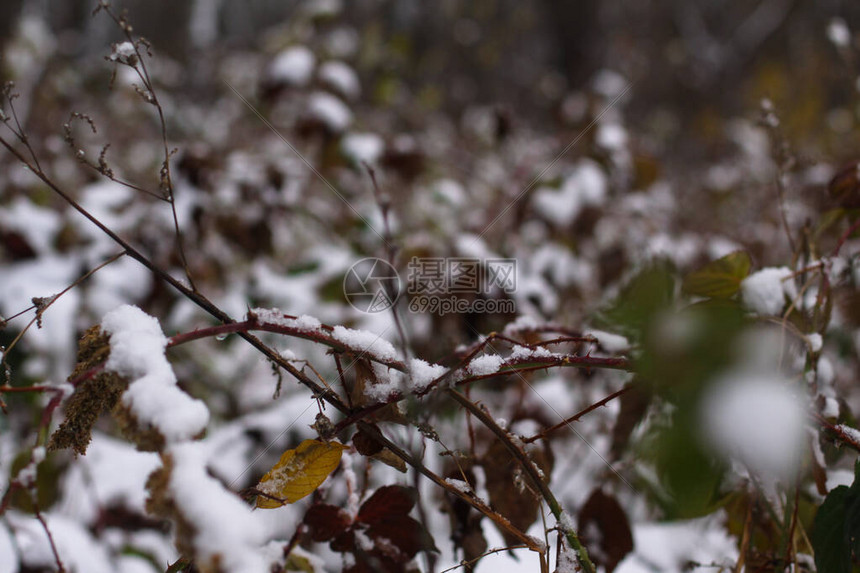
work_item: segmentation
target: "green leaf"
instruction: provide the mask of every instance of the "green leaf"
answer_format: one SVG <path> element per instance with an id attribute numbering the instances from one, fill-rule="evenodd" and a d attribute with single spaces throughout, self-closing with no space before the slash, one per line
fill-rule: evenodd
<path id="1" fill-rule="evenodd" d="M 635 337 L 641 337 L 654 318 L 671 305 L 675 291 L 675 276 L 672 264 L 667 261 L 656 261 L 645 267 L 630 279 L 613 302 L 606 308 L 599 312 L 595 319 L 596 324 L 599 328 L 604 326 L 611 330 L 616 329 Z"/>
<path id="2" fill-rule="evenodd" d="M 815 553 L 816 568 L 821 573 L 851 573 L 850 552 L 844 533 L 846 517 L 846 501 L 850 494 L 848 486 L 839 486 L 830 492 L 815 516 L 811 540 Z"/>
<path id="3" fill-rule="evenodd" d="M 751 263 L 749 255 L 743 251 L 736 251 L 709 263 L 699 269 L 688 274 L 684 279 L 682 287 L 685 292 L 692 295 L 714 298 L 730 298 L 737 293 L 743 280 L 750 273 Z"/>
<path id="4" fill-rule="evenodd" d="M 846 209 L 841 208 L 837 208 L 824 212 L 819 220 L 817 227 L 816 227 L 813 235 L 816 240 L 820 238 L 820 236 L 832 226 L 841 220 L 847 213 Z"/>
<path id="5" fill-rule="evenodd" d="M 852 555 L 860 555 L 860 459 L 855 464 L 855 480 L 851 487 L 839 486 L 830 492 L 816 514 L 811 535 L 811 540 L 815 555 L 816 567 L 819 573 L 852 573 Z"/>

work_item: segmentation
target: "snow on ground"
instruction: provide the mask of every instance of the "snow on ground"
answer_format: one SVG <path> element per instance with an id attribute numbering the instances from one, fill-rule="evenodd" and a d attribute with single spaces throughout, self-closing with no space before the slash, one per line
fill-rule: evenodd
<path id="1" fill-rule="evenodd" d="M 717 563 L 731 570 L 737 559 L 737 540 L 726 535 L 712 517 L 703 519 L 664 523 L 649 523 L 633 524 L 635 550 L 622 561 L 616 570 L 617 573 L 652 573 L 657 570 L 663 573 L 682 573 L 690 570 L 688 566 L 690 561 L 705 564 Z"/>
<path id="2" fill-rule="evenodd" d="M 100 509 L 109 506 L 120 506 L 139 515 L 145 515 L 145 502 L 147 494 L 144 486 L 150 473 L 161 465 L 156 453 L 137 451 L 132 444 L 95 432 L 87 450 L 87 454 L 76 459 L 62 481 L 62 496 L 57 512 L 90 526 L 94 525 L 99 516 Z"/>
<path id="3" fill-rule="evenodd" d="M 168 452 L 173 463 L 168 489 L 174 502 L 185 519 L 189 520 L 195 529 L 193 541 L 201 567 L 217 567 L 219 562 L 227 571 L 241 573 L 265 573 L 270 570 L 262 556 L 260 549 L 266 537 L 266 531 L 259 520 L 254 519 L 251 508 L 232 492 L 226 490 L 222 484 L 206 472 L 206 447 L 198 443 L 186 442 L 169 447 Z"/>

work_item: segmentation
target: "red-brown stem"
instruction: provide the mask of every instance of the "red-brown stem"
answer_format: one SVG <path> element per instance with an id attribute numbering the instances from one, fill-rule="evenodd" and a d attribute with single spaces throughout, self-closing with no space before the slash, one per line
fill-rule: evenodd
<path id="1" fill-rule="evenodd" d="M 333 328 L 325 325 L 315 330 L 310 330 L 278 324 L 262 322 L 253 317 L 244 321 L 198 329 L 187 333 L 175 335 L 169 339 L 168 348 L 199 339 L 234 333 L 246 333 L 252 331 L 263 331 L 292 336 L 323 344 L 341 352 L 358 352 L 336 339 L 328 333 Z M 496 372 L 488 374 L 464 377 L 455 384 L 460 385 L 501 375 L 514 371 L 525 372 L 553 367 L 571 367 L 629 370 L 631 366 L 628 358 L 618 357 L 601 357 L 565 355 L 531 356 L 508 361 Z M 491 335 L 482 344 L 461 361 L 460 365 L 435 380 L 424 390 L 415 394 L 421 396 L 427 394 L 441 380 L 448 377 L 470 361 L 491 338 L 495 338 L 499 335 Z M 406 365 L 399 360 L 379 358 L 368 353 L 364 356 L 368 359 L 404 373 L 408 372 Z M 286 314 L 284 318 L 292 318 Z"/>
<path id="2" fill-rule="evenodd" d="M 860 443 L 848 434 L 835 425 L 826 420 L 823 416 L 816 412 L 815 411 L 812 415 L 820 425 L 834 434 L 839 438 L 839 440 L 860 452 Z"/>
<path id="3" fill-rule="evenodd" d="M 43 517 L 35 497 L 32 502 L 35 516 L 42 526 L 46 534 L 58 569 L 58 573 L 65 573 L 65 569 L 63 565 L 56 546 L 55 542 L 46 522 Z"/>
<path id="4" fill-rule="evenodd" d="M 37 385 L 17 387 L 13 386 L 4 385 L 0 387 L 0 394 L 7 393 L 45 392 L 61 392 L 61 388 L 55 386 Z"/>

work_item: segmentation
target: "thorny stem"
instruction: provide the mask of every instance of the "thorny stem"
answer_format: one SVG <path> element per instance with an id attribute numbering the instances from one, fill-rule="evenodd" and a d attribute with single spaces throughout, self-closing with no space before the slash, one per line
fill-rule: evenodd
<path id="1" fill-rule="evenodd" d="M 339 352 L 358 352 L 328 334 L 334 329 L 328 325 L 322 325 L 320 329 L 310 330 L 262 321 L 251 312 L 245 321 L 235 322 L 203 328 L 173 336 L 169 341 L 168 348 L 199 339 L 234 333 L 241 334 L 253 331 L 263 331 L 292 336 L 323 344 Z M 628 370 L 632 367 L 627 358 L 615 357 L 597 357 L 559 354 L 550 356 L 528 356 L 521 358 L 507 360 L 496 373 L 466 376 L 456 381 L 456 385 L 463 385 L 474 381 L 487 379 L 516 372 L 525 372 L 555 367 L 568 367 Z M 408 368 L 404 362 L 394 359 L 382 358 L 366 352 L 364 358 L 401 372 L 408 373 Z M 456 367 L 452 368 L 431 383 L 428 388 L 415 394 L 421 396 L 426 394 L 443 379 L 449 378 L 459 371 L 478 353 L 477 349 Z M 395 401 L 403 398 L 403 394 L 395 393 L 390 401 Z M 285 314 L 283 318 L 295 318 Z"/>
<path id="2" fill-rule="evenodd" d="M 453 389 L 448 389 L 446 393 L 475 416 L 481 423 L 495 434 L 519 463 L 534 485 L 546 502 L 559 524 L 564 524 L 563 510 L 552 492 L 538 473 L 533 463 L 522 449 L 513 442 L 509 433 L 499 426 L 491 416 L 459 392 Z M 587 550 L 580 541 L 576 532 L 566 527 L 562 527 L 567 541 L 570 547 L 576 554 L 583 569 L 587 573 L 595 573 L 595 567 L 589 558 Z"/>

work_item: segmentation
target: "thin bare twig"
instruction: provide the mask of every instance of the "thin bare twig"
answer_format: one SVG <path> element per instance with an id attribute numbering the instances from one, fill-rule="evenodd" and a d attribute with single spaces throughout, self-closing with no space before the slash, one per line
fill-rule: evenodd
<path id="1" fill-rule="evenodd" d="M 527 548 L 527 545 L 512 545 L 512 546 L 497 548 L 493 548 L 486 551 L 477 557 L 467 561 L 465 560 L 454 566 L 447 568 L 439 573 L 447 573 L 455 570 L 459 568 L 474 564 L 484 557 L 505 551 L 510 551 L 522 548 Z"/>
<path id="2" fill-rule="evenodd" d="M 545 438 L 549 434 L 559 429 L 567 427 L 571 423 L 577 421 L 582 417 L 596 409 L 605 405 L 614 399 L 619 397 L 632 389 L 632 385 L 627 385 L 619 390 L 607 396 L 601 400 L 592 404 L 573 415 L 552 426 L 541 431 L 533 436 L 523 439 L 523 443 L 531 443 L 539 439 Z"/>

